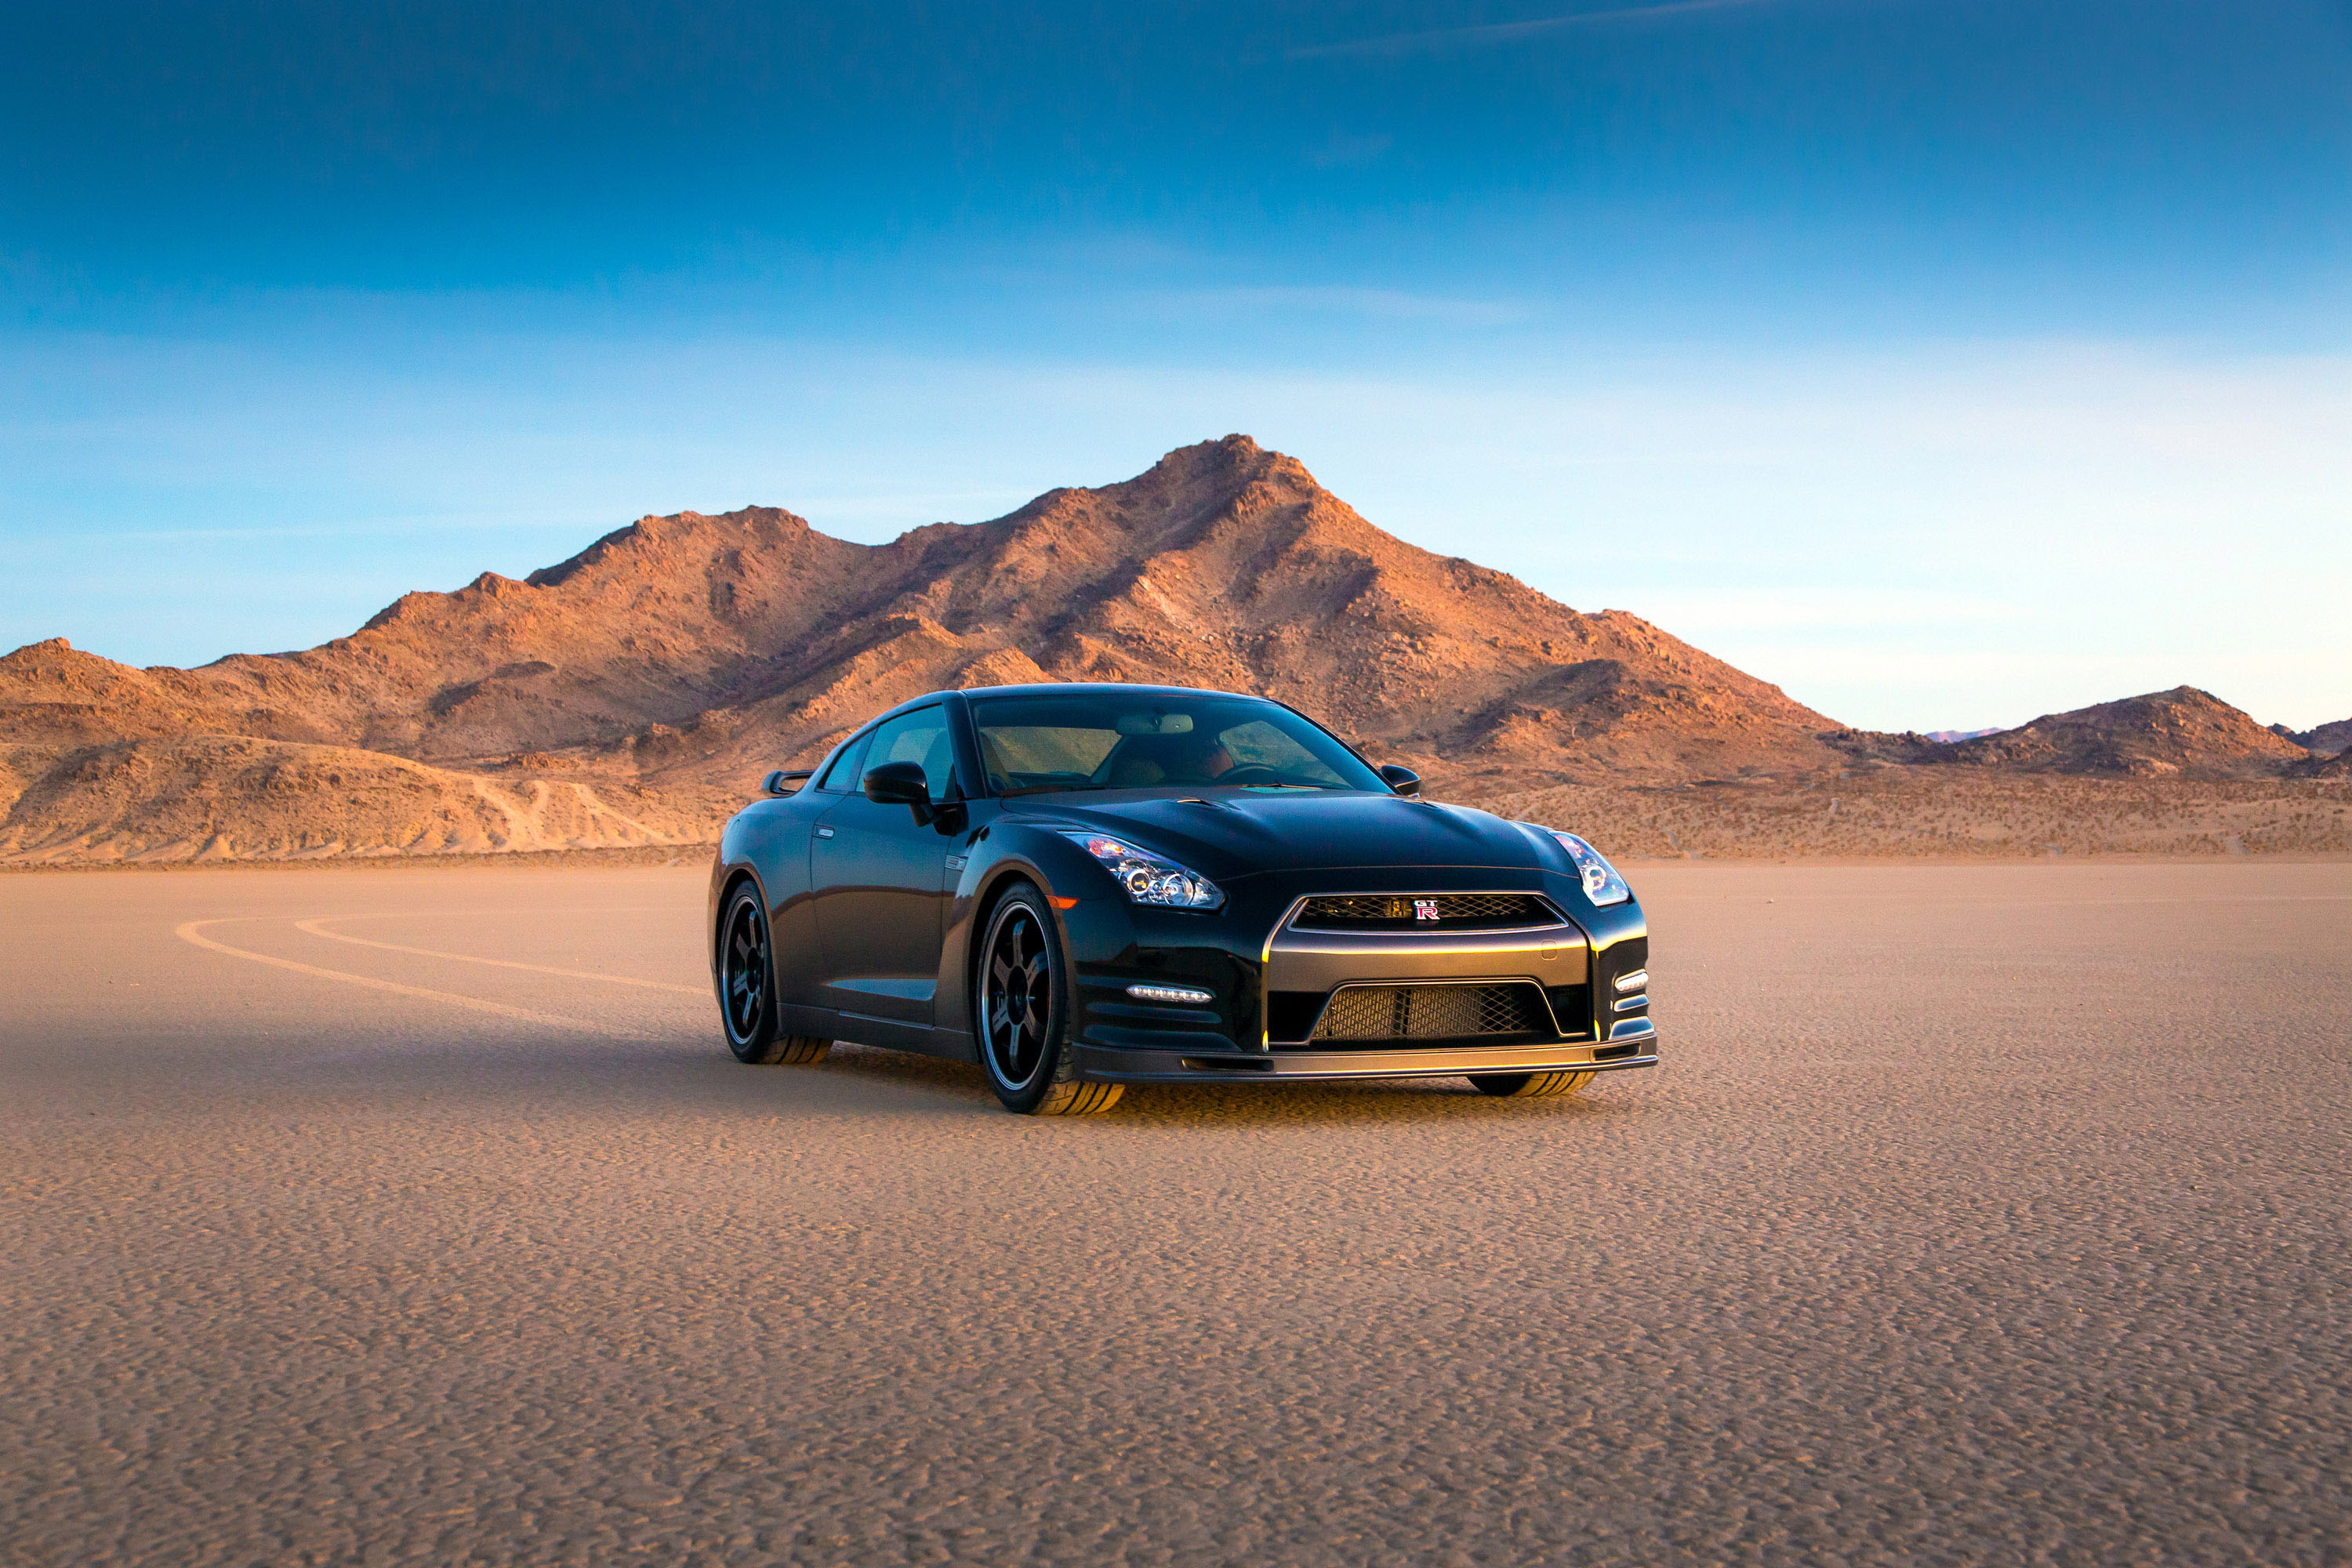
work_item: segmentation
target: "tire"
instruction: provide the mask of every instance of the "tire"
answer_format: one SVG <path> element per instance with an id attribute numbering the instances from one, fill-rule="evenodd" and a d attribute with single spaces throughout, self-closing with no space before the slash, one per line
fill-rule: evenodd
<path id="1" fill-rule="evenodd" d="M 719 925 L 719 995 L 727 1043 L 738 1060 L 749 1065 L 810 1064 L 824 1060 L 832 1043 L 829 1039 L 780 1033 L 772 944 L 762 899 L 755 883 L 747 880 L 737 887 L 726 905 Z"/>
<path id="2" fill-rule="evenodd" d="M 1590 1070 L 1551 1071 L 1469 1075 L 1469 1080 L 1482 1094 L 1507 1098 L 1565 1097 L 1583 1089 L 1597 1074 Z"/>
<path id="3" fill-rule="evenodd" d="M 980 948 L 972 988 L 975 1032 L 982 1064 L 1001 1103 L 1015 1113 L 1046 1116 L 1094 1114 L 1108 1110 L 1119 1099 L 1123 1085 L 1082 1080 L 1068 1038 L 1070 982 L 1057 931 L 1041 891 L 1026 881 L 1014 884 L 995 907 Z"/>

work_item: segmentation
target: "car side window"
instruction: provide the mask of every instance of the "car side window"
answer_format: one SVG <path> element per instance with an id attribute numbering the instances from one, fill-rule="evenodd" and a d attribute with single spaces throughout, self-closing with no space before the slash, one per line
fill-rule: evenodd
<path id="1" fill-rule="evenodd" d="M 945 708 L 933 706 L 898 716 L 876 729 L 856 776 L 889 762 L 914 762 L 922 768 L 931 800 L 945 802 L 953 792 L 953 755 L 951 737 Z"/>
<path id="2" fill-rule="evenodd" d="M 856 787 L 861 776 L 860 759 L 871 739 L 871 733 L 855 739 L 840 751 L 833 763 L 816 784 L 817 790 L 831 793 L 845 793 Z"/>

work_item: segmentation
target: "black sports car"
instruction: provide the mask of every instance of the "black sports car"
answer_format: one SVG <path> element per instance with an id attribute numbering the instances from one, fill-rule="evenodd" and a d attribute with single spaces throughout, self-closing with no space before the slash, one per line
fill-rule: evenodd
<path id="1" fill-rule="evenodd" d="M 1054 1115 L 1107 1110 L 1128 1082 L 1216 1082 L 1459 1074 L 1490 1095 L 1569 1094 L 1601 1071 L 1654 1065 L 1644 918 L 1616 869 L 1575 835 L 1418 799 L 1419 778 L 1401 766 L 1376 768 L 1296 710 L 1259 698 L 1175 688 L 1068 684 L 937 692 L 903 704 L 856 731 L 810 773 L 778 773 L 724 831 L 710 884 L 713 972 L 730 1048 L 745 1063 L 814 1062 L 839 1037 L 982 1064 L 1009 1110 Z"/>

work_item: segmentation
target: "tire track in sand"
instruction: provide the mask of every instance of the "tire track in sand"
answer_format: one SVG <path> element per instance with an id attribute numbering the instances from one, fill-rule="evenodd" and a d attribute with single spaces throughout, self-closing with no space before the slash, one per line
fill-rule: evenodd
<path id="1" fill-rule="evenodd" d="M 202 934 L 203 926 L 265 917 L 227 917 L 186 921 L 174 928 L 174 936 L 196 947 L 297 973 L 336 981 L 389 994 L 430 1000 L 520 1021 L 627 1039 L 644 1038 L 640 1032 L 615 1028 L 601 1023 L 544 1013 L 456 993 L 450 993 L 339 971 L 229 945 Z"/>
<path id="2" fill-rule="evenodd" d="M 366 916 L 319 917 L 293 922 L 298 930 L 326 939 L 398 952 L 540 973 L 659 990 L 700 997 L 712 995 L 709 988 L 593 972 L 582 971 L 397 944 L 341 933 L 324 929 L 328 922 Z"/>

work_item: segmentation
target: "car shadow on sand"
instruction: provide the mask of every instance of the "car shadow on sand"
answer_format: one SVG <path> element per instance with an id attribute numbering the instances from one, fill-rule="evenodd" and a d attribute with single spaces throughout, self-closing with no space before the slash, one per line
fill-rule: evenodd
<path id="1" fill-rule="evenodd" d="M 817 1064 L 750 1068 L 706 1036 L 691 1034 L 593 1043 L 557 1036 L 499 1039 L 429 1033 L 401 1037 L 233 1049 L 211 1070 L 186 1062 L 189 1092 L 267 1079 L 282 1091 L 432 1100 L 447 1094 L 488 1100 L 505 1088 L 527 1090 L 543 1108 L 624 1104 L 639 1114 L 813 1113 L 894 1120 L 943 1115 L 1006 1118 L 981 1067 L 841 1041 Z M 1452 1122 L 1467 1116 L 1508 1124 L 1537 1117 L 1623 1115 L 1634 1110 L 1633 1100 L 1603 1078 L 1572 1099 L 1501 1100 L 1480 1094 L 1462 1077 L 1273 1084 L 1129 1085 L 1116 1106 L 1103 1115 L 1043 1122 L 1065 1128 L 1259 1127 Z"/>
<path id="2" fill-rule="evenodd" d="M 1071 1119 L 1061 1125 L 1091 1127 L 1289 1126 L 1323 1122 L 1353 1124 L 1454 1121 L 1466 1114 L 1513 1121 L 1530 1116 L 1624 1114 L 1633 1109 L 1625 1097 L 1602 1097 L 1605 1076 L 1574 1098 L 1504 1100 L 1479 1093 L 1464 1078 L 1392 1079 L 1276 1084 L 1129 1085 L 1113 1109 L 1099 1116 Z M 826 1079 L 921 1089 L 990 1115 L 1004 1115 L 981 1067 L 839 1042 L 821 1065 L 784 1070 Z M 893 1115 L 910 1107 L 891 1106 Z"/>

